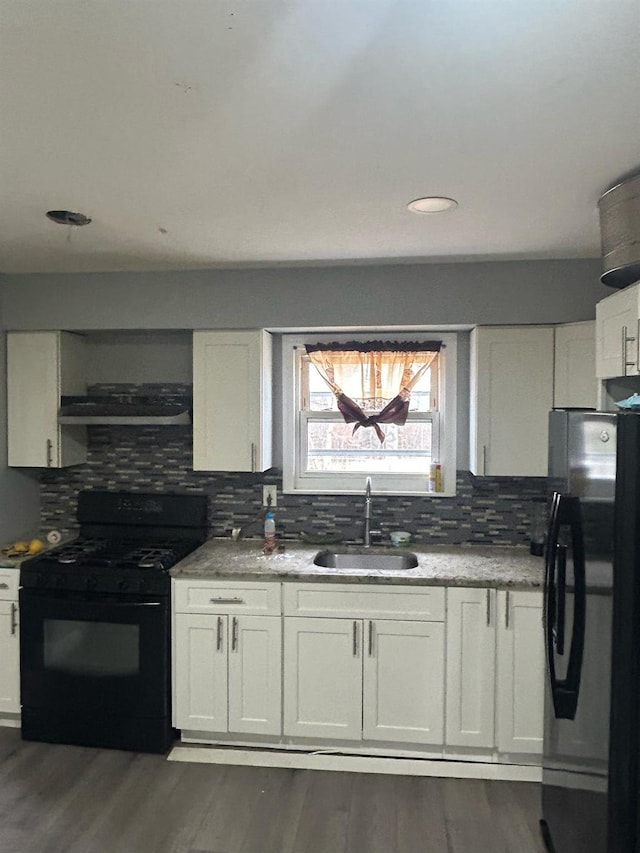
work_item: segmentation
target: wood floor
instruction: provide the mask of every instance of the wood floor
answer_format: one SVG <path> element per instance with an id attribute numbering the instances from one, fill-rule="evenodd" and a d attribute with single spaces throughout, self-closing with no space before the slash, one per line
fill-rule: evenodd
<path id="1" fill-rule="evenodd" d="M 298 770 L 266 769 L 166 762 L 162 757 L 106 750 L 22 742 L 18 730 L 0 729 L 0 853 L 544 853 L 537 829 L 539 789 L 535 784 L 389 776 Z"/>

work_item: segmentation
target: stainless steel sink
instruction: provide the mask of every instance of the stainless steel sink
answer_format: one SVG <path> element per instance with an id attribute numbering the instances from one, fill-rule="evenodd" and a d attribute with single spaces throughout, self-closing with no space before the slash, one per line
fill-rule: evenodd
<path id="1" fill-rule="evenodd" d="M 413 553 L 405 551 L 396 553 L 368 548 L 360 550 L 324 550 L 317 553 L 314 559 L 314 564 L 327 569 L 401 571 L 418 567 L 418 557 Z"/>

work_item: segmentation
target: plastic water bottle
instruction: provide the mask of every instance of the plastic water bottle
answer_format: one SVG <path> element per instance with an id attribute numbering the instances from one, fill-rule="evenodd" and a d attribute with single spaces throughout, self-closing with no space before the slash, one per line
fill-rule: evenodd
<path id="1" fill-rule="evenodd" d="M 275 535 L 275 517 L 273 512 L 269 511 L 265 514 L 264 529 L 264 542 L 265 550 L 270 551 L 274 549 L 276 544 Z"/>

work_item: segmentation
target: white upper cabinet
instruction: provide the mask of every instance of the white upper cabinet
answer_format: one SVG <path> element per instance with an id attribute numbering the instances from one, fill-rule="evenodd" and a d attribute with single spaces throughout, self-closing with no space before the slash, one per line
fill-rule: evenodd
<path id="1" fill-rule="evenodd" d="M 599 379 L 604 379 L 628 376 L 638 376 L 640 372 L 640 283 L 617 291 L 598 303 L 596 307 L 596 374 Z"/>
<path id="2" fill-rule="evenodd" d="M 597 386 L 595 356 L 595 321 L 586 321 L 559 325 L 555 329 L 555 366 L 554 389 L 554 408 L 597 408 Z"/>
<path id="3" fill-rule="evenodd" d="M 548 413 L 553 405 L 554 352 L 554 328 L 550 326 L 506 326 L 502 327 L 476 327 L 471 335 L 470 468 L 473 474 L 499 476 L 547 476 L 547 461 Z"/>
<path id="4" fill-rule="evenodd" d="M 58 468 L 79 464 L 86 461 L 86 430 L 83 426 L 59 425 L 57 419 L 61 396 L 86 394 L 84 343 L 82 336 L 58 331 L 9 332 L 7 338 L 8 465 L 19 467 L 47 467 Z"/>
<path id="5" fill-rule="evenodd" d="M 271 336 L 262 330 L 232 332 L 196 331 L 193 336 L 193 470 L 249 472 L 264 471 L 271 466 L 272 403 L 271 398 Z"/>

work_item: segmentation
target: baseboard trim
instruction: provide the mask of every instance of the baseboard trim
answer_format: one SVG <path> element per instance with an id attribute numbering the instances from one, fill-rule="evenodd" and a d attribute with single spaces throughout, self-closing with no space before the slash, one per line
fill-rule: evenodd
<path id="1" fill-rule="evenodd" d="M 444 760 L 398 758 L 312 752 L 298 752 L 217 747 L 196 745 L 180 745 L 174 747 L 167 757 L 168 761 L 296 769 L 308 769 L 379 774 L 514 781 L 540 782 L 542 777 L 541 768 L 537 766 Z"/>

